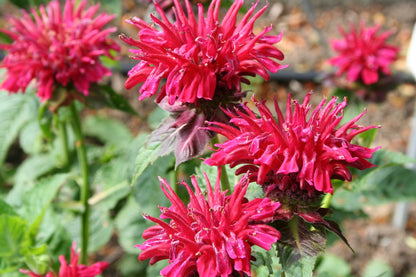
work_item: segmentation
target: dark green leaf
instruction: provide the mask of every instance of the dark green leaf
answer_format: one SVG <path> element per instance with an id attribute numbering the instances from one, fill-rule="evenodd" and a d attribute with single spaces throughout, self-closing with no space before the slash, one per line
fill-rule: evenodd
<path id="1" fill-rule="evenodd" d="M 49 0 L 10 0 L 10 2 L 20 8 L 27 9 L 31 8 L 35 8 L 42 4 L 45 4 L 49 2 Z"/>
<path id="2" fill-rule="evenodd" d="M 128 101 L 120 94 L 116 92 L 108 85 L 92 85 L 89 96 L 88 95 L 87 101 L 88 105 L 94 108 L 100 108 L 107 107 L 125 112 L 132 115 L 138 115 L 134 109 L 130 105 Z"/>

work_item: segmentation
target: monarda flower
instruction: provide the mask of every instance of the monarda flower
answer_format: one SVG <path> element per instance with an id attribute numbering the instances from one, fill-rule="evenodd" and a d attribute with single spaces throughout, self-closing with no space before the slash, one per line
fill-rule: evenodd
<path id="1" fill-rule="evenodd" d="M 327 104 L 325 99 L 309 114 L 311 106 L 308 104 L 312 93 L 308 93 L 302 105 L 288 97 L 285 117 L 280 109 L 276 100 L 274 104 L 277 117 L 276 121 L 272 113 L 262 102 L 254 100 L 260 114 L 260 118 L 246 106 L 244 110 L 226 111 L 231 118 L 230 125 L 214 122 L 210 123 L 209 129 L 225 136 L 229 140 L 216 146 L 220 147 L 205 163 L 212 165 L 223 165 L 228 164 L 232 167 L 241 165 L 236 174 L 249 173 L 250 179 L 263 186 L 266 195 L 281 200 L 281 197 L 297 197 L 312 198 L 323 193 L 333 193 L 332 179 L 351 180 L 351 173 L 347 167 L 353 167 L 361 170 L 374 166 L 368 160 L 377 149 L 372 149 L 351 143 L 355 136 L 377 126 L 364 127 L 355 124 L 364 115 L 365 111 L 337 129 L 337 126 L 343 118 L 343 109 L 346 105 L 346 99 L 341 103 L 337 104 L 337 98 L 332 98 Z"/>
<path id="2" fill-rule="evenodd" d="M 169 104 L 173 105 L 177 101 L 181 103 L 189 103 L 198 106 L 201 99 L 212 100 L 218 95 L 224 96 L 220 91 L 225 90 L 232 95 L 241 93 L 241 83 L 249 83 L 245 76 L 259 75 L 265 79 L 269 79 L 268 71 L 275 72 L 284 67 L 275 60 L 283 60 L 283 53 L 273 45 L 281 40 L 282 35 L 276 36 L 265 35 L 272 29 L 268 27 L 255 36 L 252 31 L 255 20 L 264 12 L 267 6 L 254 13 L 256 3 L 252 6 L 237 25 L 237 13 L 245 0 L 238 0 L 233 3 L 222 20 L 218 19 L 221 0 L 212 0 L 205 18 L 202 4 L 198 4 L 198 15 L 195 16 L 190 3 L 186 0 L 186 15 L 178 0 L 174 0 L 176 22 L 171 24 L 159 4 L 155 2 L 155 7 L 161 18 L 151 16 L 157 28 L 138 18 L 132 18 L 127 22 L 139 28 L 138 40 L 125 36 L 121 36 L 122 40 L 138 49 L 130 50 L 140 62 L 129 72 L 125 87 L 129 89 L 142 83 L 139 100 L 157 94 L 157 103 L 167 96 Z M 217 102 L 223 102 L 220 98 Z"/>
<path id="3" fill-rule="evenodd" d="M 93 277 L 101 274 L 110 265 L 106 262 L 100 261 L 90 266 L 82 265 L 78 265 L 79 253 L 75 253 L 75 242 L 71 248 L 71 252 L 70 263 L 68 264 L 64 256 L 62 254 L 59 259 L 61 266 L 59 271 L 59 275 L 53 272 L 49 272 L 43 277 Z M 42 277 L 44 276 L 21 268 L 20 272 L 28 275 L 32 277 Z"/>
<path id="4" fill-rule="evenodd" d="M 379 35 L 377 34 L 381 26 L 365 27 L 362 22 L 358 30 L 352 26 L 349 34 L 342 28 L 339 29 L 343 36 L 343 39 L 331 41 L 333 49 L 339 54 L 328 61 L 333 65 L 338 66 L 337 76 L 346 73 L 347 79 L 351 82 L 359 81 L 367 85 L 377 83 L 381 74 L 390 75 L 391 73 L 389 66 L 397 59 L 399 48 L 386 43 L 386 39 L 392 35 L 392 31 L 383 32 Z"/>
<path id="5" fill-rule="evenodd" d="M 226 197 L 226 192 L 220 191 L 219 177 L 213 190 L 206 175 L 207 197 L 206 199 L 193 175 L 192 182 L 195 192 L 191 190 L 190 186 L 183 182 L 191 199 L 187 206 L 183 203 L 165 180 L 161 179 L 161 189 L 173 205 L 169 208 L 161 208 L 161 219 L 167 219 L 169 223 L 145 214 L 145 218 L 159 224 L 147 229 L 143 234 L 145 242 L 138 246 L 142 251 L 139 256 L 140 260 L 150 259 L 150 265 L 167 258 L 170 264 L 160 271 L 161 275 L 170 277 L 183 276 L 202 276 L 206 277 L 229 276 L 234 273 L 251 275 L 250 268 L 251 246 L 256 245 L 269 250 L 273 244 L 280 238 L 280 233 L 275 229 L 263 223 L 270 220 L 280 204 L 269 199 L 255 199 L 249 202 L 244 196 L 248 186 L 248 181 L 244 177 L 235 187 L 234 192 Z"/>
<path id="6" fill-rule="evenodd" d="M 102 13 L 95 17 L 94 16 L 99 8 L 98 4 L 84 10 L 87 1 L 67 0 L 62 13 L 59 0 L 54 0 L 45 6 L 40 6 L 39 11 L 32 10 L 30 14 L 24 11 L 22 18 L 9 17 L 10 28 L 6 29 L 0 29 L 0 32 L 5 33 L 13 39 L 12 44 L 0 44 L 0 48 L 8 52 L 0 67 L 7 68 L 7 77 L 0 87 L 11 92 L 25 91 L 26 88 L 33 79 L 37 79 L 38 89 L 37 94 L 42 101 L 51 99 L 58 86 L 65 87 L 73 86 L 84 95 L 88 95 L 90 84 L 100 81 L 105 76 L 112 73 L 100 63 L 99 57 L 104 55 L 112 58 L 110 50 L 120 51 L 116 42 L 108 37 L 110 33 L 115 31 L 115 28 L 104 29 L 102 28 L 115 17 Z"/>
<path id="7" fill-rule="evenodd" d="M 219 20 L 221 0 L 212 0 L 205 17 L 203 5 L 198 3 L 198 14 L 195 15 L 188 0 L 185 0 L 186 13 L 178 0 L 173 0 L 176 22 L 170 22 L 159 3 L 154 3 L 161 20 L 152 15 L 155 27 L 138 18 L 133 18 L 127 21 L 139 29 L 138 40 L 121 35 L 122 40 L 138 49 L 130 50 L 140 62 L 129 72 L 125 87 L 129 89 L 142 83 L 139 100 L 155 95 L 160 106 L 171 113 L 171 117 L 159 128 L 157 138 L 164 137 L 173 138 L 174 143 L 168 143 L 175 149 L 176 165 L 201 155 L 214 133 L 202 129 L 207 121 L 215 121 L 228 122 L 227 118 L 220 107 L 237 105 L 246 94 L 241 89 L 241 83 L 249 83 L 247 76 L 259 75 L 265 79 L 269 80 L 269 71 L 275 72 L 284 67 L 276 61 L 283 59 L 283 53 L 273 45 L 281 40 L 282 34 L 275 36 L 266 35 L 272 28 L 267 27 L 257 35 L 253 34 L 254 22 L 266 11 L 267 5 L 255 13 L 257 3 L 252 6 L 237 25 L 237 15 L 244 1 L 240 0 L 234 1 L 222 20 Z M 160 130 L 170 130 L 170 134 L 161 134 Z"/>

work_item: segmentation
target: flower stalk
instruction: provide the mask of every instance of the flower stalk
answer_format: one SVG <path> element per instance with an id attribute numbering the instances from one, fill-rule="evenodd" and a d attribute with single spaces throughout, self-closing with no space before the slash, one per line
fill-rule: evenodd
<path id="1" fill-rule="evenodd" d="M 73 101 L 73 103 L 70 106 L 72 125 L 76 140 L 75 144 L 82 178 L 81 189 L 81 203 L 84 207 L 81 221 L 81 263 L 85 264 L 87 259 L 87 255 L 89 234 L 89 220 L 90 208 L 88 203 L 89 193 L 89 174 L 87 158 L 85 144 L 85 140 L 84 136 L 82 132 L 80 118 L 77 110 Z"/>
<path id="2" fill-rule="evenodd" d="M 68 139 L 67 135 L 66 122 L 64 121 L 58 120 L 58 129 L 60 142 L 62 151 L 61 152 L 63 155 L 62 160 L 63 158 L 62 164 L 62 168 L 67 168 L 69 165 L 70 158 L 68 146 Z"/>
<path id="3" fill-rule="evenodd" d="M 227 170 L 225 166 L 221 166 L 220 168 L 221 172 L 221 176 L 220 178 L 221 184 L 221 188 L 223 191 L 227 191 L 228 196 L 232 192 L 231 189 L 228 177 Z M 219 143 L 218 135 L 216 135 L 211 141 L 212 147 L 215 149 L 219 147 L 214 146 Z"/>

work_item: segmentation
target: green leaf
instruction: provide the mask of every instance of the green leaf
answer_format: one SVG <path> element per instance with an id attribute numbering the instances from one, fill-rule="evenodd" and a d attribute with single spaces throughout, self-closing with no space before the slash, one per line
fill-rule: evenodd
<path id="1" fill-rule="evenodd" d="M 83 131 L 86 136 L 96 137 L 106 144 L 107 144 L 119 147 L 129 143 L 133 138 L 133 137 L 129 129 L 121 122 L 117 120 L 111 118 L 99 116 L 91 116 L 87 117 L 83 123 Z"/>
<path id="2" fill-rule="evenodd" d="M 382 261 L 377 259 L 373 259 L 369 264 L 367 264 L 364 270 L 363 277 L 392 277 L 394 276 L 394 272 L 390 265 L 389 265 Z"/>
<path id="3" fill-rule="evenodd" d="M 20 130 L 28 120 L 36 116 L 38 104 L 39 102 L 35 95 L 28 91 L 24 94 L 21 93 L 8 95 L 7 91 L 0 91 L 0 165 L 2 166 L 7 154 L 9 148 L 17 136 Z"/>
<path id="4" fill-rule="evenodd" d="M 154 164 L 146 168 L 140 176 L 133 185 L 132 193 L 140 207 L 147 212 L 152 215 L 158 215 L 160 212 L 157 206 L 165 206 L 169 205 L 169 202 L 165 196 L 160 188 L 160 182 L 158 176 L 166 179 L 169 181 L 169 177 L 173 169 L 174 160 L 173 155 L 169 155 L 161 158 L 157 160 Z M 169 182 L 173 187 L 172 182 Z"/>
<path id="5" fill-rule="evenodd" d="M 42 155 L 31 156 L 24 161 L 19 167 L 16 173 L 15 180 L 15 184 L 12 190 L 7 195 L 6 201 L 13 206 L 22 206 L 22 199 L 25 194 L 34 184 L 37 178 L 55 168 L 56 161 L 53 155 L 49 154 L 40 154 Z"/>
<path id="6" fill-rule="evenodd" d="M 313 256 L 301 255 L 295 248 L 277 243 L 277 249 L 279 260 L 286 277 L 309 277 L 313 276 L 313 272 L 317 256 Z"/>
<path id="7" fill-rule="evenodd" d="M 136 158 L 135 167 L 135 173 L 133 177 L 132 184 L 136 182 L 138 178 L 142 175 L 144 171 L 148 166 L 153 164 L 160 156 L 160 150 L 163 145 L 162 141 L 150 141 L 149 138 L 142 134 L 141 139 L 137 142 L 140 147 L 138 151 L 138 154 Z"/>
<path id="8" fill-rule="evenodd" d="M 17 214 L 14 209 L 13 207 L 12 207 L 8 204 L 2 199 L 0 197 L 0 215 L 6 215 L 13 216 L 17 216 Z"/>
<path id="9" fill-rule="evenodd" d="M 358 145 L 366 147 L 370 147 L 372 142 L 374 139 L 378 129 L 374 128 L 373 128 L 359 134 L 354 138 L 355 142 L 354 143 Z"/>
<path id="10" fill-rule="evenodd" d="M 38 154 L 41 152 L 42 148 L 42 131 L 40 128 L 37 120 L 32 120 L 22 128 L 19 138 L 20 145 L 25 153 L 28 154 Z"/>
<path id="11" fill-rule="evenodd" d="M 144 219 L 142 215 L 142 211 L 138 204 L 134 201 L 133 197 L 130 197 L 127 203 L 119 213 L 115 220 L 115 224 L 118 231 L 119 237 L 119 243 L 127 253 L 138 254 L 140 250 L 133 246 L 144 242 L 144 239 L 142 237 L 144 230 L 155 224 Z"/>
<path id="12" fill-rule="evenodd" d="M 36 183 L 30 190 L 26 192 L 23 198 L 23 207 L 19 212 L 23 218 L 25 218 L 29 224 L 30 234 L 32 238 L 36 237 L 38 230 L 42 220 L 44 214 L 47 208 L 52 201 L 54 199 L 59 188 L 61 186 L 66 182 L 67 178 L 67 174 L 58 174 L 50 177 L 45 178 Z"/>
<path id="13" fill-rule="evenodd" d="M 30 243 L 29 237 L 27 235 L 27 230 L 28 226 L 26 221 L 20 217 L 3 214 L 4 215 L 0 215 L 0 258 L 13 258 L 15 259 L 21 257 L 21 253 L 22 249 L 26 246 L 27 247 Z"/>
<path id="14" fill-rule="evenodd" d="M 90 94 L 87 99 L 88 106 L 92 107 L 96 109 L 106 107 L 119 110 L 127 113 L 133 115 L 138 115 L 136 111 L 132 108 L 128 101 L 120 94 L 116 92 L 108 85 L 95 85 L 93 84 L 91 89 Z"/>
<path id="15" fill-rule="evenodd" d="M 321 263 L 319 265 L 316 270 L 316 272 L 319 276 L 340 277 L 344 277 L 351 276 L 351 268 L 350 266 L 346 261 L 339 257 L 332 254 L 325 254 L 322 259 Z"/>
<path id="16" fill-rule="evenodd" d="M 170 115 L 169 112 L 157 106 L 148 117 L 148 121 L 150 128 L 155 129 L 162 123 L 162 121 Z"/>
<path id="17" fill-rule="evenodd" d="M 100 2 L 101 4 L 101 8 L 105 11 L 111 14 L 115 14 L 118 17 L 120 17 L 122 12 L 122 6 L 121 1 L 117 0 L 99 0 L 95 2 Z"/>
<path id="18" fill-rule="evenodd" d="M 20 8 L 26 9 L 38 7 L 39 5 L 48 3 L 50 1 L 48 0 L 10 0 L 10 2 Z"/>
<path id="19" fill-rule="evenodd" d="M 367 205 L 378 205 L 390 202 L 416 200 L 416 172 L 401 165 L 394 164 L 392 165 L 383 166 L 371 171 L 362 177 L 357 179 L 350 184 L 349 189 L 345 188 L 339 189 L 334 196 L 331 203 L 338 208 L 352 211 L 360 209 Z"/>

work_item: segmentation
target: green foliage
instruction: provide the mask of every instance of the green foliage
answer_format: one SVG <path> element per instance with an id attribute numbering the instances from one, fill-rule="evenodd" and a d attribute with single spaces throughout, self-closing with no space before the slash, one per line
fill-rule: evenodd
<path id="1" fill-rule="evenodd" d="M 351 276 L 351 268 L 347 262 L 339 257 L 332 254 L 325 254 L 322 258 L 319 264 L 317 267 L 315 273 L 316 271 L 317 276 L 322 277 L 346 277 Z"/>
<path id="2" fill-rule="evenodd" d="M 45 4 L 49 2 L 49 0 L 9 0 L 10 2 L 20 8 L 27 9 L 36 7 L 42 4 Z"/>
<path id="3" fill-rule="evenodd" d="M 9 149 L 9 148 L 16 138 L 19 132 L 22 128 L 31 118 L 36 117 L 39 104 L 39 102 L 37 98 L 29 88 L 25 94 L 9 94 L 5 91 L 0 91 L 0 119 L 1 117 L 0 126 L 0 166 L 2 166 L 4 162 Z"/>
<path id="4" fill-rule="evenodd" d="M 416 172 L 406 167 L 409 163 L 414 163 L 415 160 L 402 154 L 384 150 L 377 150 L 370 161 L 379 166 L 359 172 L 355 171 L 357 178 L 345 187 L 338 189 L 335 194 L 332 201 L 332 205 L 337 208 L 352 211 L 361 209 L 367 205 L 376 205 L 396 201 L 408 201 L 416 199 Z"/>

